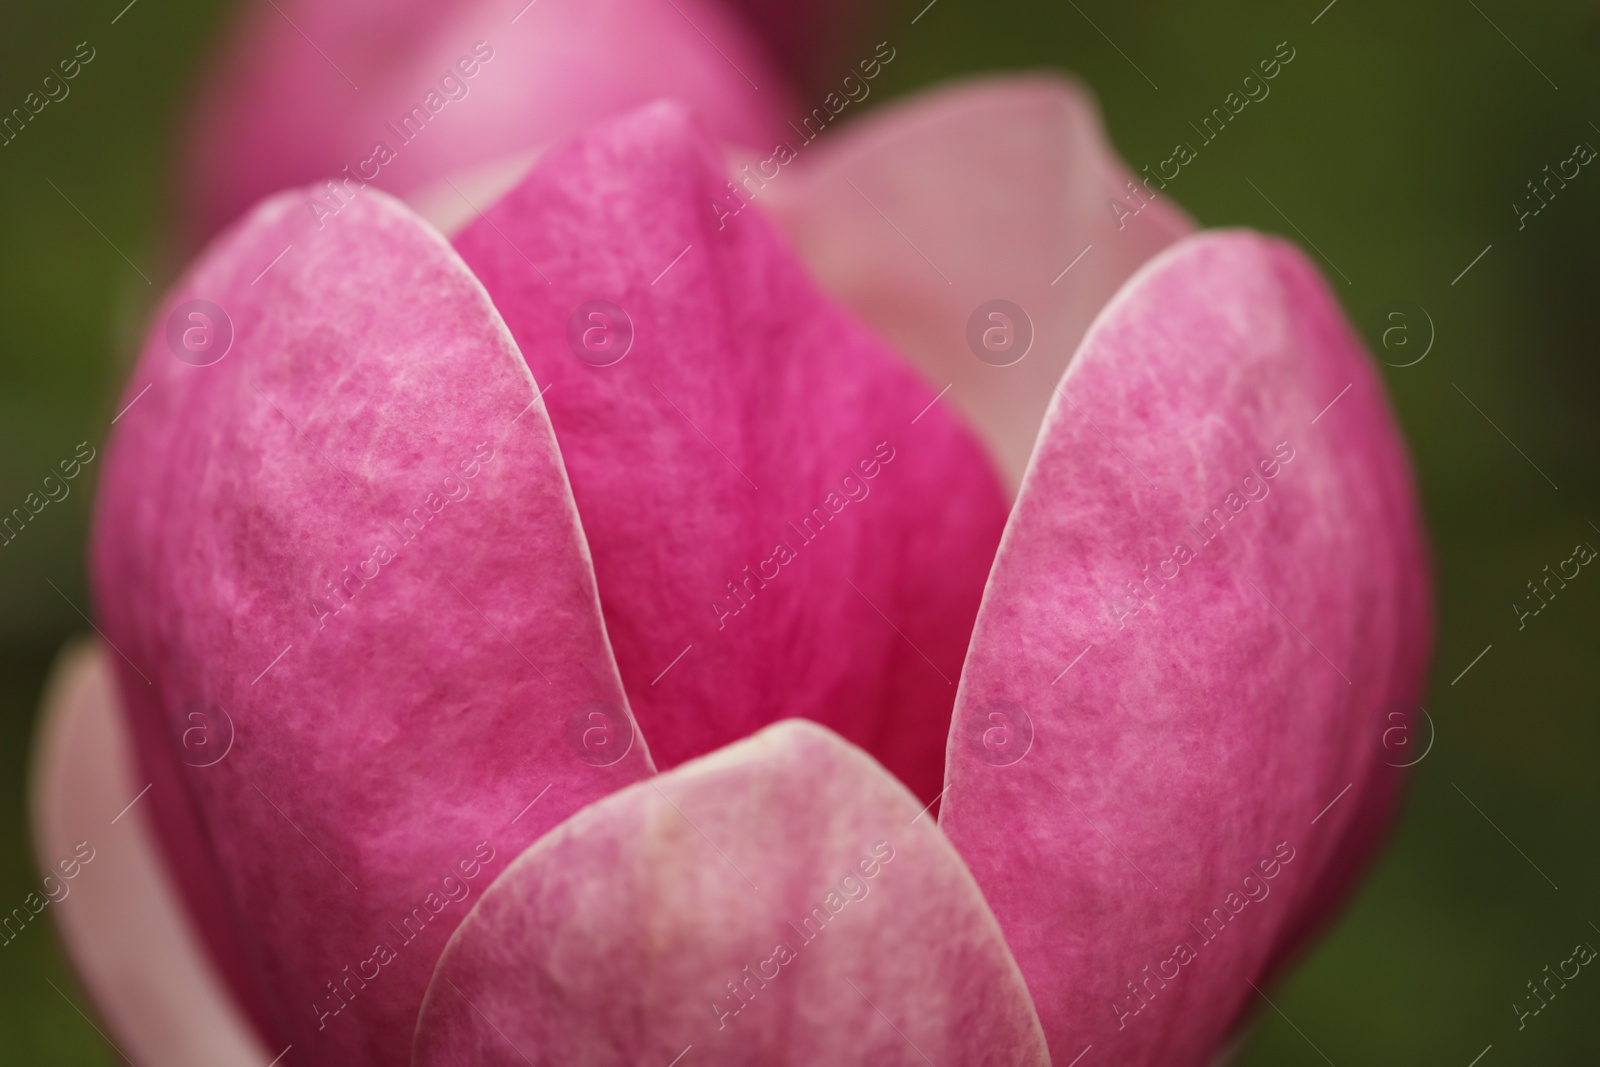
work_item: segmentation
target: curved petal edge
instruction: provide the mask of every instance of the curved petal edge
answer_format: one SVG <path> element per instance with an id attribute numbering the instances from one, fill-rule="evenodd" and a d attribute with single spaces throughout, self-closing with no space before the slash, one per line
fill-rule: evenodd
<path id="1" fill-rule="evenodd" d="M 1405 779 L 1381 746 L 1391 713 L 1411 714 L 1419 697 L 1431 639 L 1428 557 L 1406 457 L 1375 369 L 1316 269 L 1288 243 L 1234 230 L 1187 238 L 1145 266 L 1100 314 L 1057 390 L 993 569 L 958 695 L 941 821 L 987 895 L 1032 990 L 1055 1057 L 1075 1055 L 1088 1041 L 1120 1064 L 1203 1064 L 1241 1015 L 1259 984 L 1344 895 L 1385 833 Z"/>
<path id="2" fill-rule="evenodd" d="M 91 573 L 100 625 L 117 649 L 120 690 L 151 791 L 146 801 L 193 916 L 247 1009 L 304 1064 L 402 1058 L 428 976 L 450 930 L 503 864 L 572 811 L 655 769 L 631 716 L 602 620 L 591 563 L 557 443 L 526 363 L 482 286 L 441 236 L 388 195 L 367 189 L 330 221 L 312 218 L 302 189 L 269 200 L 212 246 L 160 309 L 110 441 L 92 535 Z M 207 728 L 228 744 L 206 749 Z"/>
<path id="3" fill-rule="evenodd" d="M 988 907 L 957 855 L 912 795 L 864 753 L 810 721 L 791 720 L 600 801 L 535 843 L 497 880 L 453 937 L 430 986 L 416 1037 L 417 1067 L 536 1062 L 618 1065 L 672 1061 L 691 1047 L 698 1063 L 1046 1065 L 1049 1061 L 1028 995 Z"/>

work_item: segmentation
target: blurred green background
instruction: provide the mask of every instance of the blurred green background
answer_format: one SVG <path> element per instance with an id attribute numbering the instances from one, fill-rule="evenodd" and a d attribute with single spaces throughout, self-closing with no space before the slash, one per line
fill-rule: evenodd
<path id="1" fill-rule="evenodd" d="M 1600 938 L 1600 857 L 1593 846 L 1600 804 L 1595 649 L 1600 632 L 1600 580 L 1583 575 L 1520 633 L 1512 606 L 1530 580 L 1600 534 L 1595 504 L 1600 175 L 1588 168 L 1521 232 L 1510 204 L 1581 140 L 1600 147 L 1596 94 L 1600 9 L 1591 3 L 1434 0 L 1397 5 L 1361 0 L 1146 2 L 992 0 L 902 4 L 887 30 L 899 53 L 884 86 L 897 94 L 954 74 L 1000 68 L 1068 67 L 1095 87 L 1117 146 L 1136 167 L 1155 162 L 1282 40 L 1298 54 L 1262 101 L 1186 168 L 1170 193 L 1206 226 L 1250 225 L 1317 245 L 1351 316 L 1376 344 L 1380 314 L 1399 299 L 1424 307 L 1438 329 L 1435 347 L 1421 364 L 1384 371 L 1415 457 L 1436 551 L 1439 636 L 1428 709 L 1438 730 L 1393 845 L 1345 918 L 1258 1015 L 1242 1064 L 1467 1064 L 1492 1044 L 1481 1066 L 1600 1062 L 1600 977 L 1581 976 L 1520 1032 L 1511 1005 L 1541 968 Z M 10 509 L 81 440 L 103 440 L 128 352 L 147 308 L 175 267 L 164 250 L 175 130 L 228 6 L 218 0 L 143 0 L 112 25 L 124 2 L 5 5 L 0 33 L 0 106 L 14 106 L 86 38 L 98 52 L 62 101 L 0 154 L 0 506 Z M 0 900 L 20 900 L 35 886 L 24 812 L 25 768 L 36 700 L 55 650 L 86 626 L 66 599 L 87 604 L 81 564 L 93 469 L 0 554 Z M 47 928 L 30 929 L 0 951 L 0 1062 L 102 1064 L 116 1062 L 85 1019 L 46 980 L 80 997 Z"/>

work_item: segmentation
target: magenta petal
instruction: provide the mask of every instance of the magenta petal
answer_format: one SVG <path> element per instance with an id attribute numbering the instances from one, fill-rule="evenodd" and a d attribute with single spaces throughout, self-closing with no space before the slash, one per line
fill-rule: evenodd
<path id="1" fill-rule="evenodd" d="M 890 5 L 878 0 L 806 0 L 800 3 L 789 0 L 728 0 L 727 6 L 741 12 L 791 73 L 809 90 L 861 97 L 863 84 L 870 95 L 870 80 L 862 76 L 869 71 L 876 77 L 879 69 L 872 46 L 862 44 L 863 32 L 879 28 Z"/>
<path id="2" fill-rule="evenodd" d="M 567 138 L 605 117 L 669 96 L 693 103 L 719 135 L 737 143 L 763 144 L 782 130 L 790 107 L 787 87 L 740 21 L 706 0 L 542 0 L 407 0 L 398 4 L 374 0 L 255 0 L 219 57 L 188 141 L 184 187 L 195 231 L 207 236 L 265 194 L 347 172 L 402 196 L 512 154 Z"/>
<path id="3" fill-rule="evenodd" d="M 875 1064 L 1045 1065 L 1050 1061 L 1027 992 L 984 899 L 953 848 L 911 795 L 862 752 L 809 722 L 790 721 L 590 806 L 529 848 L 498 879 L 453 936 L 430 986 L 416 1036 L 417 1067 L 499 1064 L 667 1065 L 693 1045 L 686 1062 L 806 1065 Z"/>
<path id="4" fill-rule="evenodd" d="M 635 740 L 603 628 L 588 556 L 555 440 L 525 363 L 482 288 L 440 236 L 386 195 L 369 190 L 319 230 L 298 191 L 265 203 L 203 256 L 163 308 L 130 384 L 110 446 L 93 537 L 92 572 L 103 631 L 119 651 L 119 680 L 152 790 L 147 799 L 188 899 L 214 951 L 260 1024 L 305 1063 L 402 1062 L 425 983 L 447 934 L 504 862 L 581 805 L 654 771 L 642 739 Z M 222 314 L 231 322 L 231 347 L 222 344 Z M 396 956 L 373 963 L 379 944 Z"/>
<path id="5" fill-rule="evenodd" d="M 661 104 L 625 117 L 546 157 L 524 182 L 454 240 L 510 325 L 546 396 L 593 556 L 609 633 L 633 708 L 663 768 L 718 748 L 782 717 L 812 717 L 868 749 L 926 800 L 939 792 L 953 690 L 1005 512 L 999 488 L 979 445 L 902 361 L 817 290 L 770 223 L 754 209 L 733 214 L 720 159 L 678 106 Z"/>
<path id="6" fill-rule="evenodd" d="M 1150 263 L 1116 297 L 1088 333 L 1053 402 L 987 589 L 957 703 L 942 824 L 982 885 L 1031 988 L 1058 1064 L 1093 1043 L 1098 1061 L 1131 1064 L 1204 1064 L 1281 955 L 1352 884 L 1392 815 L 1404 774 L 1380 760 L 1387 713 L 1417 699 L 1431 639 L 1428 562 L 1405 454 L 1373 367 L 1317 272 L 1291 245 L 1242 231 L 1189 237 Z"/>
<path id="7" fill-rule="evenodd" d="M 1091 95 L 1078 84 L 1050 76 L 986 77 L 942 88 L 886 106 L 861 122 L 800 149 L 801 155 L 763 189 L 749 184 L 757 203 L 772 210 L 822 284 L 912 359 L 948 403 L 967 417 L 996 457 L 1008 488 L 1014 491 L 1030 454 L 1053 387 L 1094 316 L 1134 269 L 1194 226 L 1160 191 L 1160 177 L 1145 186 L 1114 153 Z M 992 351 L 981 344 L 989 329 L 996 348 L 1021 345 L 1025 323 L 1008 310 L 1004 321 L 987 318 L 996 299 L 1018 306 L 1031 324 L 1032 348 Z M 970 340 L 975 318 L 980 349 Z"/>

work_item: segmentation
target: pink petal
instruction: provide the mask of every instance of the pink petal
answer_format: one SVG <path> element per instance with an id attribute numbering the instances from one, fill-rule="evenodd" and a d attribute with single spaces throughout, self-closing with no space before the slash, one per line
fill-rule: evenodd
<path id="1" fill-rule="evenodd" d="M 1316 270 L 1291 245 L 1238 230 L 1191 237 L 1155 259 L 1127 285 L 1090 330 L 1053 403 L 984 597 L 951 736 L 942 823 L 983 887 L 1031 988 L 1058 1064 L 1092 1043 L 1099 1062 L 1202 1065 L 1256 995 L 1269 969 L 1359 874 L 1394 811 L 1404 774 L 1379 760 L 1386 713 L 1417 699 L 1431 640 L 1428 561 L 1404 451 L 1373 367 Z"/>
<path id="2" fill-rule="evenodd" d="M 939 791 L 953 690 L 1004 516 L 1004 500 L 979 446 L 900 360 L 817 290 L 769 222 L 754 210 L 732 214 L 721 161 L 678 106 L 663 103 L 616 121 L 546 158 L 522 185 L 454 240 L 505 317 L 546 395 L 594 560 L 608 630 L 633 707 L 663 768 L 716 749 L 782 717 L 812 717 L 866 748 L 927 801 Z M 613 364 L 611 352 L 583 349 L 585 330 L 601 347 L 621 313 L 632 322 L 632 346 Z M 593 301 L 610 302 L 604 319 L 587 319 Z"/>
<path id="3" fill-rule="evenodd" d="M 95 645 L 62 653 L 44 696 L 33 763 L 31 788 L 36 856 L 44 874 L 37 900 L 60 935 L 118 1050 L 137 1062 L 179 1067 L 258 1067 L 271 1057 L 227 992 L 185 910 L 163 861 L 141 792 L 145 781 L 135 776 L 131 743 L 119 710 L 107 652 Z"/>
<path id="4" fill-rule="evenodd" d="M 610 764 L 590 711 L 611 716 L 614 746 L 634 737 L 602 624 L 590 564 L 555 440 L 525 363 L 482 288 L 446 243 L 395 201 L 370 189 L 318 230 L 299 191 L 268 201 L 213 247 L 163 307 L 131 382 L 109 448 L 93 538 L 92 571 L 103 631 L 120 652 L 119 679 L 152 792 L 146 799 L 206 939 L 256 1019 L 306 1063 L 402 1062 L 425 983 L 446 934 L 471 906 L 444 894 L 472 895 L 539 834 L 588 802 L 654 771 L 641 738 Z M 192 300 L 213 301 L 231 318 L 233 340 L 220 361 L 201 367 L 182 343 Z M 186 743 L 196 703 L 203 716 L 237 733 L 224 757 Z M 380 943 L 398 958 L 371 964 Z"/>
<path id="5" fill-rule="evenodd" d="M 1033 75 L 983 79 L 935 91 L 883 109 L 811 148 L 794 139 L 801 157 L 753 197 L 779 220 L 820 282 L 913 361 L 936 390 L 952 386 L 945 399 L 972 423 L 996 458 L 1011 492 L 1020 480 L 1053 387 L 1093 317 L 1129 275 L 1150 256 L 1193 228 L 1186 216 L 1163 197 L 1120 221 L 1109 205 L 1116 199 L 1128 212 L 1142 203 L 1127 188 L 1134 177 L 1108 144 L 1092 99 L 1082 87 L 1055 77 Z M 1032 322 L 1033 343 L 1018 363 L 999 367 L 979 359 L 968 343 L 969 324 L 982 306 L 998 298 L 1018 305 Z M 1015 347 L 991 358 L 1011 359 Z"/>
<path id="6" fill-rule="evenodd" d="M 287 187 L 339 176 L 345 167 L 395 194 L 410 193 L 497 159 L 572 136 L 597 120 L 667 95 L 694 103 L 719 136 L 740 143 L 763 144 L 779 131 L 792 108 L 787 88 L 740 22 L 707 0 L 583 0 L 579 3 L 517 0 L 383 3 L 376 0 L 278 0 L 252 5 L 219 55 L 188 141 L 183 185 L 194 231 L 205 237 L 262 197 Z M 402 117 L 419 104 L 428 118 L 420 135 L 402 127 Z M 365 164 L 381 141 L 395 154 L 391 162 Z M 472 77 L 462 77 L 455 65 L 465 58 Z M 430 111 L 425 94 L 435 92 L 438 111 Z M 454 71 L 456 82 L 439 86 Z"/>
<path id="7" fill-rule="evenodd" d="M 1049 1062 L 1028 994 L 983 897 L 950 844 L 910 794 L 866 755 L 810 722 L 790 721 L 645 783 L 629 787 L 581 812 L 523 853 L 492 886 L 451 940 L 429 990 L 418 1028 L 414 1062 L 420 1067 L 477 1064 L 667 1064 L 677 1057 L 695 1063 L 1044 1065 Z"/>

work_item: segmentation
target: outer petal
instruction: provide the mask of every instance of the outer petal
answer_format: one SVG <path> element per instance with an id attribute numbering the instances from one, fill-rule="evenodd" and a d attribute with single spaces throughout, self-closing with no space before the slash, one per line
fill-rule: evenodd
<path id="1" fill-rule="evenodd" d="M 1091 97 L 1075 83 L 1038 75 L 965 82 L 885 108 L 813 149 L 801 145 L 797 176 L 780 176 L 754 195 L 776 215 L 821 283 L 911 358 L 937 390 L 951 385 L 947 400 L 972 422 L 997 459 L 1009 490 L 1014 491 L 1032 448 L 1052 390 L 1092 318 L 1130 274 L 1153 254 L 1193 228 L 1185 216 L 1164 197 L 1142 202 L 1127 186 L 1134 178 L 1108 144 Z M 979 307 L 1000 298 L 1021 307 L 1031 322 L 1032 346 L 1018 363 L 1001 367 L 977 358 L 967 338 L 975 314 L 980 338 L 992 323 Z M 1015 348 L 989 358 L 1003 361 L 1015 355 Z M 1139 194 L 1160 188 L 1159 177 Z"/>
<path id="2" fill-rule="evenodd" d="M 44 697 L 30 781 L 36 855 L 45 880 L 49 911 L 80 977 L 98 1005 L 117 1047 L 139 1063 L 157 1063 L 171 1067 L 260 1067 L 278 1051 L 267 1052 L 226 989 L 183 906 L 166 867 L 144 805 L 135 803 L 144 781 L 136 777 L 131 742 L 117 702 L 108 653 L 98 645 L 65 651 L 56 667 Z"/>
<path id="3" fill-rule="evenodd" d="M 940 791 L 949 706 L 1005 511 L 999 489 L 978 444 L 901 361 L 816 289 L 767 219 L 728 197 L 722 161 L 676 105 L 661 104 L 628 116 L 547 157 L 527 180 L 454 241 L 490 292 L 542 383 L 592 550 L 608 627 L 633 707 L 663 767 L 711 751 L 782 717 L 812 716 L 870 750 L 927 801 Z"/>
<path id="4" fill-rule="evenodd" d="M 403 1056 L 424 984 L 447 934 L 502 863 L 575 809 L 653 770 L 641 740 L 607 764 L 633 730 L 603 630 L 589 561 L 554 438 L 525 364 L 481 287 L 441 238 L 386 195 L 369 190 L 320 230 L 309 220 L 302 191 L 267 202 L 209 252 L 170 300 L 141 357 L 111 441 L 93 537 L 92 572 L 104 633 L 120 652 L 119 678 L 152 792 L 147 799 L 191 908 L 257 1021 L 301 1063 L 393 1063 Z M 231 319 L 232 341 L 220 361 L 197 367 L 220 349 L 219 312 L 187 301 L 209 300 Z M 196 724 L 234 735 L 225 757 L 197 742 Z"/>
<path id="5" fill-rule="evenodd" d="M 414 1062 L 420 1067 L 537 1063 L 601 1065 L 667 1064 L 693 1047 L 691 1062 L 805 1065 L 880 1064 L 1044 1065 L 1050 1061 L 1027 992 L 982 895 L 950 845 L 911 795 L 866 755 L 810 722 L 790 721 L 591 806 L 529 848 L 495 883 L 453 937 L 430 987 L 419 1025 Z"/>
<path id="6" fill-rule="evenodd" d="M 495 160 L 571 136 L 600 119 L 667 95 L 695 103 L 719 135 L 737 143 L 763 144 L 783 128 L 790 106 L 786 85 L 738 21 L 707 0 L 589 0 L 528 4 L 526 0 L 407 0 L 397 5 L 379 0 L 276 0 L 252 5 L 217 61 L 189 140 L 183 182 L 198 235 L 207 236 L 263 196 L 287 187 L 338 176 L 343 169 L 402 195 Z M 418 105 L 424 110 L 407 128 L 402 121 Z"/>
<path id="7" fill-rule="evenodd" d="M 1189 238 L 1146 266 L 1092 326 L 1054 401 L 990 578 L 958 700 L 942 824 L 973 869 L 1029 982 L 1057 1063 L 1094 1044 L 1096 1056 L 1120 1064 L 1204 1064 L 1281 954 L 1357 875 L 1393 811 L 1403 775 L 1379 760 L 1383 713 L 1418 698 L 1430 639 L 1427 562 L 1404 453 L 1373 369 L 1316 271 L 1288 244 L 1235 231 Z"/>

